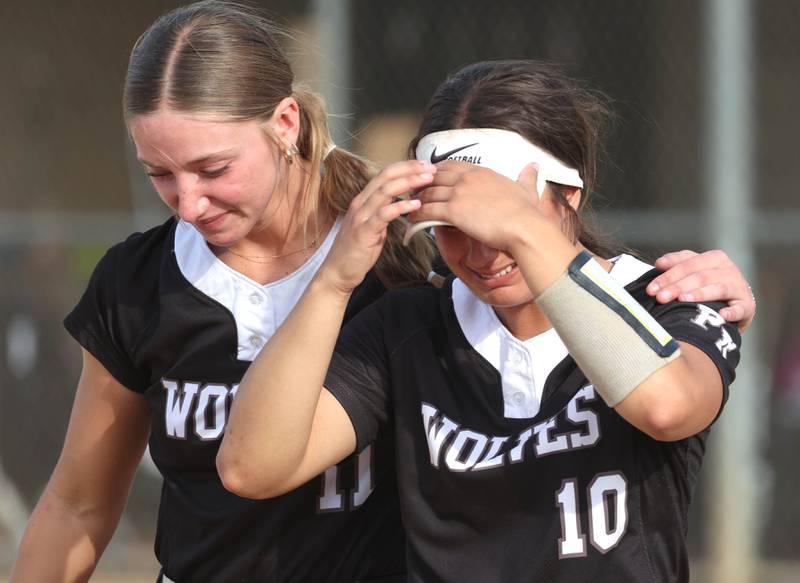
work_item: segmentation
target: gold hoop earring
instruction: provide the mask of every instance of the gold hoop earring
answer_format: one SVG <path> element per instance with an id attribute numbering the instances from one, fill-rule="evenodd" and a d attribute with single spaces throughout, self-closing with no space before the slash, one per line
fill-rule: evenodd
<path id="1" fill-rule="evenodd" d="M 299 151 L 296 144 L 291 144 L 284 149 L 283 154 L 287 164 L 292 165 L 294 160 L 295 156 L 299 155 Z"/>

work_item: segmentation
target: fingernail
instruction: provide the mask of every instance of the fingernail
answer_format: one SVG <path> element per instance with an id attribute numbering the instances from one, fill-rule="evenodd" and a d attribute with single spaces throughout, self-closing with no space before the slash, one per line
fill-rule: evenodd
<path id="1" fill-rule="evenodd" d="M 648 293 L 652 295 L 654 295 L 661 289 L 659 284 L 655 283 L 656 282 L 651 282 L 647 288 Z"/>
<path id="2" fill-rule="evenodd" d="M 433 178 L 433 174 L 428 172 L 424 172 L 420 174 L 419 177 L 424 180 L 430 180 Z"/>

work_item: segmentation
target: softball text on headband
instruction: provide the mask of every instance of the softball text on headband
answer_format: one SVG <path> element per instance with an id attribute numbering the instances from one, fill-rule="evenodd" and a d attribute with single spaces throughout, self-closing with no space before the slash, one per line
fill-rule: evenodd
<path id="1" fill-rule="evenodd" d="M 569 167 L 545 150 L 533 144 L 520 135 L 512 131 L 490 128 L 468 128 L 436 132 L 426 135 L 420 140 L 416 149 L 416 159 L 436 163 L 446 160 L 462 161 L 489 168 L 510 179 L 516 181 L 524 168 L 531 163 L 537 163 L 539 167 L 537 183 L 537 193 L 541 197 L 547 181 L 579 188 L 583 188 L 583 182 L 577 170 Z M 449 225 L 445 221 L 431 220 L 409 224 L 404 237 L 405 245 L 415 233 L 436 225 Z"/>

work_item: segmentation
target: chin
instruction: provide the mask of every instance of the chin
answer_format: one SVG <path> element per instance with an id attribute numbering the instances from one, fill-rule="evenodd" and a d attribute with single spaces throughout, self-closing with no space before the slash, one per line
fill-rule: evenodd
<path id="1" fill-rule="evenodd" d="M 512 308 L 533 303 L 534 299 L 530 293 L 524 295 L 516 294 L 487 294 L 487 297 L 481 297 L 480 299 L 494 308 Z"/>
<path id="2" fill-rule="evenodd" d="M 249 234 L 248 230 L 241 225 L 232 225 L 219 230 L 213 230 L 209 231 L 196 227 L 205 240 L 210 244 L 219 247 L 230 247 L 236 244 L 245 238 Z"/>

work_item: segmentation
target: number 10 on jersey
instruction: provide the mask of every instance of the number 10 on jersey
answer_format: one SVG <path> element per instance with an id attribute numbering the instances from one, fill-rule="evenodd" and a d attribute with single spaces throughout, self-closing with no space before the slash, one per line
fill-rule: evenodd
<path id="1" fill-rule="evenodd" d="M 627 504 L 627 481 L 620 472 L 609 472 L 595 475 L 586 490 L 589 509 L 588 531 L 591 544 L 600 552 L 604 554 L 616 547 L 626 530 L 628 521 Z M 561 488 L 556 492 L 556 505 L 560 513 L 562 529 L 562 536 L 558 542 L 558 555 L 560 559 L 587 556 L 586 537 L 581 528 L 579 506 L 579 486 L 576 478 L 563 480 Z"/>

